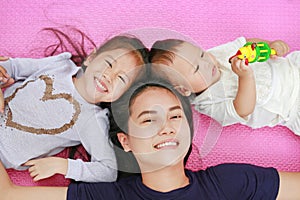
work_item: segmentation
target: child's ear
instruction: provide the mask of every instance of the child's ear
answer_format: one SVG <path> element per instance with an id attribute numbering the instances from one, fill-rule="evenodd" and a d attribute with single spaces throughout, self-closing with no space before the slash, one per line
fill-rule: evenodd
<path id="1" fill-rule="evenodd" d="M 87 57 L 83 63 L 85 66 L 88 66 L 96 56 L 97 49 L 95 47 L 94 49 Z"/>
<path id="2" fill-rule="evenodd" d="M 127 152 L 131 151 L 131 150 L 128 140 L 128 135 L 127 135 L 123 133 L 117 133 L 117 136 L 119 141 L 123 148 L 125 152 Z"/>
<path id="3" fill-rule="evenodd" d="M 186 96 L 190 96 L 192 93 L 190 90 L 181 85 L 180 86 L 176 86 L 174 87 L 181 95 Z"/>

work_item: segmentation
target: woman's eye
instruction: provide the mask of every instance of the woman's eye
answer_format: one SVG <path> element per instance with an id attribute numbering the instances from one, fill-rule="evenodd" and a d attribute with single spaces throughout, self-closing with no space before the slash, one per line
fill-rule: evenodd
<path id="1" fill-rule="evenodd" d="M 174 115 L 170 117 L 172 118 L 170 119 L 179 119 L 183 117 L 180 115 Z"/>
<path id="2" fill-rule="evenodd" d="M 154 122 L 154 120 L 152 119 L 146 119 L 142 121 L 143 124 L 148 123 Z"/>

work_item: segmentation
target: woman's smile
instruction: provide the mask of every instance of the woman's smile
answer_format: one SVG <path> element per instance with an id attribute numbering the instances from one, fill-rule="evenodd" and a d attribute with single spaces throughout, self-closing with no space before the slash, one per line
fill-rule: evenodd
<path id="1" fill-rule="evenodd" d="M 174 149 L 178 147 L 179 145 L 179 141 L 175 139 L 167 139 L 169 140 L 165 140 L 155 145 L 154 144 L 154 148 L 159 150 L 164 149 Z"/>

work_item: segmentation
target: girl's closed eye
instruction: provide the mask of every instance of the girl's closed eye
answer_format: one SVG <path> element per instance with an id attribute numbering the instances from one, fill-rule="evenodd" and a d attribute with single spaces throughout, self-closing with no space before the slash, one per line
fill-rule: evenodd
<path id="1" fill-rule="evenodd" d="M 105 59 L 106 64 L 111 68 L 112 68 L 112 63 L 110 61 L 106 60 Z"/>
<path id="2" fill-rule="evenodd" d="M 117 76 L 119 77 L 118 78 L 125 84 L 126 84 L 127 76 L 125 74 L 121 74 Z"/>
<path id="3" fill-rule="evenodd" d="M 125 84 L 126 86 L 127 82 L 127 77 L 125 73 L 119 73 L 117 77 L 121 80 L 121 82 Z M 113 67 L 112 62 L 108 61 L 110 60 L 105 59 L 105 61 L 108 67 L 112 69 Z"/>

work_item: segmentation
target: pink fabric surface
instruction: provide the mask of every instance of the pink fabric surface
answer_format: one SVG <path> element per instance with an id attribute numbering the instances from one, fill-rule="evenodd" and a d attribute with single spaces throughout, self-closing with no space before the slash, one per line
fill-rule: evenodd
<path id="1" fill-rule="evenodd" d="M 43 27 L 69 25 L 75 26 L 87 33 L 98 43 L 110 36 L 118 33 L 133 30 L 144 35 L 145 44 L 150 45 L 156 38 L 161 36 L 161 31 L 156 32 L 154 28 L 168 32 L 163 37 L 169 37 L 178 32 L 206 49 L 234 39 L 239 36 L 264 38 L 270 40 L 281 39 L 287 42 L 293 50 L 299 49 L 300 39 L 300 2 L 296 0 L 267 0 L 263 1 L 254 0 L 243 3 L 239 1 L 228 0 L 223 2 L 215 0 L 188 1 L 170 0 L 149 0 L 145 1 L 131 0 L 96 1 L 88 0 L 26 0 L 24 1 L 5 1 L 1 3 L 0 10 L 0 54 L 17 57 L 32 56 L 30 50 L 41 46 L 45 41 L 39 39 L 39 32 Z M 214 121 L 194 111 L 196 135 L 194 142 L 194 149 L 188 163 L 188 169 L 200 169 L 223 162 L 244 162 L 267 166 L 273 166 L 281 170 L 295 171 L 300 169 L 300 137 L 295 135 L 284 127 L 264 128 L 253 130 L 241 125 L 235 125 L 224 128 L 219 127 Z M 60 177 L 54 177 L 34 184 L 26 172 L 17 172 L 8 170 L 14 182 L 24 185 L 67 185 L 68 181 Z M 145 33 L 151 26 L 151 33 Z M 173 34 L 167 31 L 173 29 Z"/>

